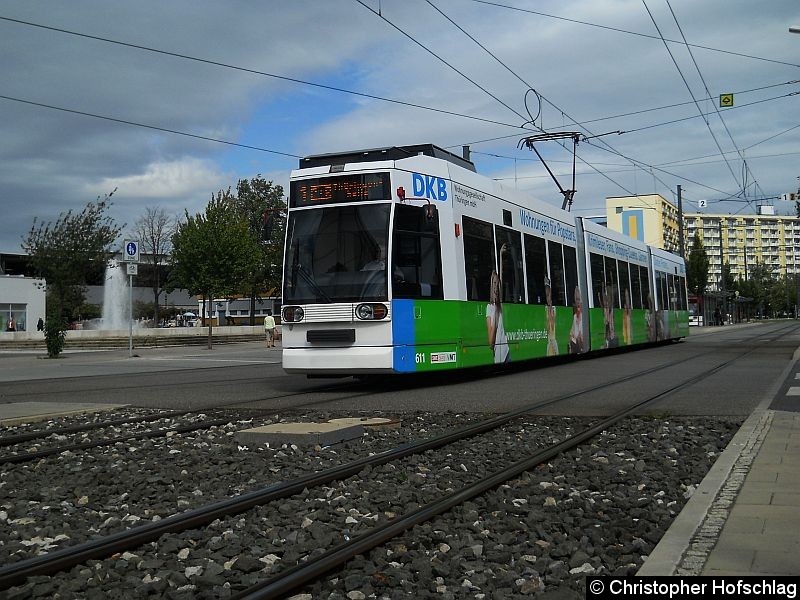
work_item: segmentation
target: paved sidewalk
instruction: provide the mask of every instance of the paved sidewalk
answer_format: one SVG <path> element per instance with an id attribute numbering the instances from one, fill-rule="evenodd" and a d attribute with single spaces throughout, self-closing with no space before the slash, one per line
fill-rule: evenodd
<path id="1" fill-rule="evenodd" d="M 703 568 L 702 575 L 800 575 L 800 413 L 771 410 L 772 416 L 770 427 L 738 494 L 717 542 Z"/>
<path id="2" fill-rule="evenodd" d="M 639 571 L 640 576 L 700 575 L 715 576 L 765 576 L 800 575 L 800 381 L 799 350 L 779 380 L 740 429 Z"/>

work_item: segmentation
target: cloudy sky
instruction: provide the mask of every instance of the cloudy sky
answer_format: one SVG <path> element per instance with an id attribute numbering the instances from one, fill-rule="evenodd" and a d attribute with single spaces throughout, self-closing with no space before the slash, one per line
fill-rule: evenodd
<path id="1" fill-rule="evenodd" d="M 531 150 L 516 148 L 520 138 L 539 131 L 577 131 L 595 138 L 579 143 L 575 213 L 601 214 L 606 196 L 659 193 L 672 200 L 680 183 L 690 212 L 704 199 L 712 212 L 753 212 L 760 200 L 797 190 L 800 171 L 800 94 L 800 35 L 788 33 L 789 25 L 800 25 L 800 6 L 791 0 L 643 0 L 281 0 L 237 2 L 78 0 L 62 2 L 0 0 L 0 251 L 16 252 L 35 217 L 46 222 L 116 189 L 111 215 L 131 227 L 149 205 L 177 214 L 201 212 L 214 192 L 260 174 L 288 189 L 289 172 L 304 155 L 413 143 L 433 143 L 459 153 L 469 143 L 479 172 L 559 206 L 562 197 Z M 553 142 L 539 146 L 567 188 L 571 174 L 571 154 Z M 718 109 L 720 93 L 734 93 L 734 107 Z M 791 212 L 791 203 L 773 200 L 778 212 Z"/>

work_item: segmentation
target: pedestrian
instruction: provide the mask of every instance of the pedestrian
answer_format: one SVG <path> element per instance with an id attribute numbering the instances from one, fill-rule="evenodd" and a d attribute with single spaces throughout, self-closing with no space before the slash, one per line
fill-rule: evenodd
<path id="1" fill-rule="evenodd" d="M 264 329 L 266 337 L 267 347 L 275 347 L 275 341 L 276 327 L 275 320 L 271 313 L 268 313 L 264 319 Z"/>
<path id="2" fill-rule="evenodd" d="M 43 318 L 40 317 L 38 320 L 37 325 L 37 331 L 43 331 L 44 329 L 44 323 Z"/>

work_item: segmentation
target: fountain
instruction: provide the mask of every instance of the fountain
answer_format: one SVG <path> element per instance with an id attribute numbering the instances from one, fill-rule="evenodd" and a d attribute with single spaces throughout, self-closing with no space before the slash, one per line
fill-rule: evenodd
<path id="1" fill-rule="evenodd" d="M 105 330 L 128 330 L 130 313 L 129 304 L 129 292 L 124 264 L 112 260 L 108 265 L 106 269 L 103 298 L 102 317 L 98 328 Z"/>

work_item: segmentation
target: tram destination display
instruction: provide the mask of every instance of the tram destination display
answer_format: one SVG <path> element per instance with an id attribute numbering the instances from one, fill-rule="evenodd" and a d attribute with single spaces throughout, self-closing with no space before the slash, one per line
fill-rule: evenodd
<path id="1" fill-rule="evenodd" d="M 389 173 L 358 174 L 320 177 L 293 181 L 290 185 L 290 207 L 296 207 L 351 202 L 385 200 L 391 199 L 391 190 Z"/>

